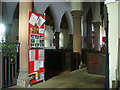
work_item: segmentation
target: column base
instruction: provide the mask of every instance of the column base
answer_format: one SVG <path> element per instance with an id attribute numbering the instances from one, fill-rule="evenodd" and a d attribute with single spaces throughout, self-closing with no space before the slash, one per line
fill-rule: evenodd
<path id="1" fill-rule="evenodd" d="M 116 81 L 118 80 L 113 80 L 112 83 L 112 88 L 120 88 L 120 80 Z"/>
<path id="2" fill-rule="evenodd" d="M 29 83 L 29 78 L 28 71 L 20 71 L 17 81 L 17 85 L 23 87 L 28 87 Z"/>

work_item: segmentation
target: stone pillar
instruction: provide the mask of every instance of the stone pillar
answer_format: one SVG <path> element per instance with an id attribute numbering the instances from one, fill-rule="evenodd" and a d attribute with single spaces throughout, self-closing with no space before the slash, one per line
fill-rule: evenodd
<path id="1" fill-rule="evenodd" d="M 81 42 L 82 44 L 81 35 L 81 18 L 82 12 L 78 10 L 74 11 L 72 11 L 73 21 L 73 52 L 79 52 L 80 55 L 81 53 Z"/>
<path id="2" fill-rule="evenodd" d="M 119 46 L 118 42 L 119 44 L 118 40 L 120 37 L 120 23 L 119 25 L 120 19 L 120 2 L 118 1 L 116 1 L 112 3 L 106 2 L 107 9 L 108 15 L 108 27 L 107 25 L 107 22 L 106 25 L 107 26 L 108 28 L 108 40 L 109 38 L 108 43 L 108 52 L 109 54 L 107 58 L 108 58 L 109 66 L 108 64 L 109 68 L 109 78 L 108 76 L 109 80 L 109 85 L 108 83 L 109 88 L 117 88 L 113 86 L 115 85 L 113 84 L 115 84 L 114 81 L 116 82 L 116 81 L 119 75 L 120 78 L 120 74 L 117 74 L 119 73 L 115 71 L 118 70 L 116 71 L 120 70 L 120 68 L 117 68 L 117 65 L 120 66 L 120 61 L 118 64 L 118 56 L 120 56 L 120 53 L 118 53 L 118 44 Z"/>
<path id="3" fill-rule="evenodd" d="M 92 49 L 92 23 L 93 22 L 89 21 L 87 23 L 87 47 L 88 49 Z"/>
<path id="4" fill-rule="evenodd" d="M 2 22 L 2 2 L 0 0 L 0 25 Z"/>
<path id="5" fill-rule="evenodd" d="M 94 35 L 95 33 L 94 38 L 94 46 L 96 51 L 100 51 L 100 22 L 95 22 L 93 23 L 94 27 Z"/>
<path id="6" fill-rule="evenodd" d="M 56 49 L 59 49 L 59 33 L 61 32 L 55 32 L 55 45 Z"/>
<path id="7" fill-rule="evenodd" d="M 0 76 L 0 88 L 2 88 L 2 87 L 3 79 L 2 81 L 3 75 L 2 71 L 3 69 L 2 56 L 2 51 L 0 51 L 0 73 L 1 71 Z M 2 22 L 2 2 L 0 0 L 0 25 Z M 0 48 L 1 49 L 2 49 L 1 45 Z"/>
<path id="8" fill-rule="evenodd" d="M 83 33 L 84 39 L 82 40 L 84 40 L 82 44 L 83 44 L 84 48 L 87 48 L 87 22 L 84 21 L 83 26 Z"/>
<path id="9" fill-rule="evenodd" d="M 32 11 L 32 2 L 24 2 L 24 0 L 21 0 L 21 2 L 19 2 L 19 35 L 20 49 L 20 63 L 19 61 L 20 65 L 20 71 L 17 82 L 18 85 L 23 87 L 27 87 L 29 83 L 28 67 L 28 25 L 29 11 Z"/>

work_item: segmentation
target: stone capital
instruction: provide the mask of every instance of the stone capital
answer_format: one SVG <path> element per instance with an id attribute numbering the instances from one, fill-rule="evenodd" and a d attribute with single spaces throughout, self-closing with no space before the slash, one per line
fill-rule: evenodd
<path id="1" fill-rule="evenodd" d="M 83 12 L 78 10 L 74 10 L 76 11 L 72 11 L 71 13 L 73 17 L 73 18 L 77 18 L 82 16 Z"/>
<path id="2" fill-rule="evenodd" d="M 61 32 L 55 32 L 55 34 L 59 34 Z"/>
<path id="3" fill-rule="evenodd" d="M 94 27 L 99 27 L 101 24 L 101 22 L 93 22 Z"/>

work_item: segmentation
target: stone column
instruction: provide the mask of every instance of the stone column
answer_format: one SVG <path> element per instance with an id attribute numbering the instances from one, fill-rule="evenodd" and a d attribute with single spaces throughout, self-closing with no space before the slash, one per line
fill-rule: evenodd
<path id="1" fill-rule="evenodd" d="M 72 11 L 73 21 L 73 52 L 79 52 L 80 55 L 81 53 L 81 42 L 82 44 L 81 35 L 81 18 L 82 12 L 78 10 L 74 11 Z"/>
<path id="2" fill-rule="evenodd" d="M 32 2 L 24 2 L 24 0 L 21 0 L 20 4 L 19 2 L 19 35 L 20 49 L 20 63 L 19 61 L 20 65 L 20 71 L 17 82 L 18 85 L 23 87 L 27 87 L 29 83 L 28 68 L 28 25 L 29 11 L 32 11 Z"/>
<path id="3" fill-rule="evenodd" d="M 87 48 L 87 22 L 84 21 L 83 24 L 83 33 L 84 39 L 82 40 L 84 40 L 83 44 L 84 48 Z"/>
<path id="4" fill-rule="evenodd" d="M 94 38 L 94 46 L 96 51 L 100 51 L 100 22 L 95 22 L 93 23 L 94 27 L 94 33 L 95 31 L 94 35 L 95 33 Z"/>
<path id="5" fill-rule="evenodd" d="M 88 49 L 92 49 L 92 23 L 93 22 L 89 21 L 87 23 L 87 47 Z"/>
<path id="6" fill-rule="evenodd" d="M 59 49 L 59 33 L 61 32 L 55 32 L 55 45 L 56 49 Z"/>
<path id="7" fill-rule="evenodd" d="M 2 51 L 0 49 L 0 73 L 1 71 L 0 76 L 0 88 L 2 88 L 2 87 L 3 79 L 2 81 L 3 75 L 2 71 L 3 69 L 2 56 Z M 2 22 L 2 2 L 0 0 L 0 25 Z M 1 45 L 0 48 L 1 49 L 2 49 Z"/>
<path id="8" fill-rule="evenodd" d="M 2 22 L 2 2 L 0 0 L 0 25 Z"/>

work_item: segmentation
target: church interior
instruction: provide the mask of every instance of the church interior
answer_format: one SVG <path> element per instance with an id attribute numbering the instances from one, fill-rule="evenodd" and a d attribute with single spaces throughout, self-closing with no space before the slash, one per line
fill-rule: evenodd
<path id="1" fill-rule="evenodd" d="M 49 84 L 46 83 L 53 78 L 55 81 L 54 82 L 58 83 L 59 79 L 56 78 L 57 75 L 61 80 L 62 75 L 67 75 L 62 79 L 69 77 L 69 73 L 75 72 L 78 76 L 83 74 L 83 78 L 89 83 L 89 79 L 85 79 L 84 74 L 89 76 L 92 83 L 92 77 L 92 76 L 96 75 L 100 76 L 102 84 L 102 88 L 118 88 L 120 83 L 119 80 L 120 80 L 119 61 L 119 31 L 120 26 L 118 23 L 120 20 L 119 14 L 120 14 L 120 1 L 109 2 L 109 0 L 102 2 L 71 2 L 64 0 L 64 2 L 52 2 L 48 1 L 44 2 L 37 0 L 31 0 L 29 1 L 21 0 L 18 2 L 5 2 L 0 1 L 0 24 L 0 40 L 0 88 L 4 88 L 18 85 L 16 86 L 26 87 L 30 86 L 30 81 L 32 77 L 30 77 L 30 68 L 36 68 L 31 65 L 29 60 L 30 56 L 29 55 L 31 49 L 31 53 L 33 48 L 29 47 L 29 38 L 30 40 L 29 31 L 30 24 L 29 17 L 30 19 L 29 12 L 36 13 L 35 15 L 41 14 L 45 16 L 43 41 L 44 47 L 43 45 L 44 57 L 44 69 L 42 69 L 44 74 L 44 80 L 39 84 L 46 82 L 45 87 Z M 38 80 L 39 77 L 39 73 L 35 75 Z M 77 79 L 77 75 L 75 78 L 73 74 L 73 81 Z M 33 88 L 40 87 L 39 85 L 37 86 L 32 85 Z M 63 88 L 69 88 L 70 84 L 69 86 L 67 83 L 68 87 L 63 86 Z M 82 78 L 79 82 L 75 81 L 78 83 L 82 82 Z M 35 59 L 34 62 L 38 62 Z M 84 88 L 88 88 L 85 85 Z M 100 88 L 97 86 L 94 88 Z M 33 49 L 36 50 L 40 48 Z M 93 84 L 87 83 L 88 84 L 92 85 Z M 82 86 L 78 88 L 83 88 Z M 33 63 L 36 65 L 38 64 Z M 47 88 L 53 88 L 52 87 Z M 65 81 L 68 82 L 70 81 Z"/>

